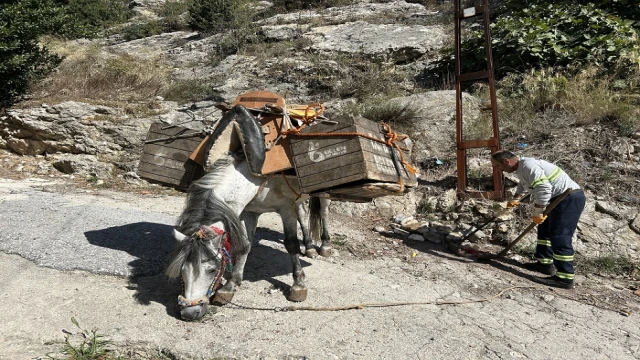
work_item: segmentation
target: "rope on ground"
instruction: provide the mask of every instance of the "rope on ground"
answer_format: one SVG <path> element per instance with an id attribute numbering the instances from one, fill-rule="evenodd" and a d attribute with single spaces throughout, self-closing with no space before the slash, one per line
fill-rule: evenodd
<path id="1" fill-rule="evenodd" d="M 366 308 L 375 308 L 422 305 L 434 305 L 438 306 L 447 305 L 453 305 L 453 306 L 466 304 L 487 302 L 500 297 L 507 292 L 516 289 L 535 289 L 561 297 L 568 300 L 574 301 L 601 309 L 614 312 L 627 317 L 631 315 L 632 311 L 628 309 L 617 308 L 611 304 L 606 303 L 612 307 L 601 306 L 596 303 L 592 303 L 581 300 L 575 297 L 568 296 L 558 292 L 548 290 L 547 286 L 523 285 L 518 286 L 513 286 L 506 288 L 491 296 L 484 298 L 472 300 L 454 301 L 434 301 L 412 302 L 393 302 L 353 304 L 349 305 L 334 307 L 318 307 L 302 306 L 272 307 L 268 308 L 247 306 L 228 301 L 225 303 L 241 309 L 280 312 L 305 311 L 335 311 L 358 310 Z"/>
<path id="2" fill-rule="evenodd" d="M 395 307 L 400 306 L 425 305 L 458 305 L 487 302 L 501 296 L 505 293 L 511 290 L 521 288 L 536 288 L 544 290 L 542 286 L 512 286 L 502 290 L 494 295 L 482 299 L 458 301 L 434 301 L 412 302 L 394 302 L 372 303 L 365 303 L 348 305 L 336 307 L 321 307 L 299 306 L 264 308 L 246 306 L 231 302 L 226 303 L 239 308 L 251 310 L 264 310 L 277 312 L 290 311 L 333 311 L 356 310 L 367 308 Z"/>

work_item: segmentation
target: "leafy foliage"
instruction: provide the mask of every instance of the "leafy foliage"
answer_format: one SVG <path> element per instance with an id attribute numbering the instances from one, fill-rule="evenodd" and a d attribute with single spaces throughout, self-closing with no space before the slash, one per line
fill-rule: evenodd
<path id="1" fill-rule="evenodd" d="M 129 25 L 122 30 L 123 38 L 128 41 L 142 38 L 160 34 L 163 32 L 163 27 L 159 22 L 154 20 L 146 23 L 137 23 Z"/>
<path id="2" fill-rule="evenodd" d="M 158 15 L 162 17 L 161 23 L 163 30 L 168 32 L 186 30 L 188 27 L 186 23 L 185 15 L 188 13 L 189 5 L 189 1 L 167 1 L 162 5 L 158 11 Z"/>
<path id="3" fill-rule="evenodd" d="M 126 1 L 122 0 L 32 0 L 10 1 L 0 1 L 0 106 L 9 106 L 25 94 L 33 83 L 49 74 L 63 59 L 39 44 L 38 40 L 41 36 L 49 34 L 71 38 L 95 36 L 100 31 L 119 22 L 125 21 L 131 14 Z"/>
<path id="4" fill-rule="evenodd" d="M 133 14 L 128 5 L 128 1 L 122 0 L 55 0 L 60 8 L 60 13 L 56 21 L 56 25 L 51 33 L 68 38 L 78 38 L 85 37 L 92 38 L 97 36 L 104 30 L 118 24 L 126 22 Z"/>
<path id="5" fill-rule="evenodd" d="M 556 0 L 551 3 L 562 4 L 578 5 L 582 6 L 587 5 L 592 5 L 610 14 L 618 17 L 635 21 L 640 21 L 640 9 L 637 0 Z M 524 6 L 537 5 L 546 5 L 551 2 L 548 0 L 503 0 L 502 5 L 498 10 L 497 15 L 501 16 L 502 15 L 510 12 L 514 9 L 519 9 Z"/>
<path id="6" fill-rule="evenodd" d="M 206 33 L 220 33 L 229 30 L 246 28 L 253 18 L 253 11 L 248 0 L 193 0 L 189 6 L 188 13 L 188 23 L 192 29 Z"/>
<path id="7" fill-rule="evenodd" d="M 187 22 L 192 29 L 208 34 L 212 34 L 225 33 L 224 38 L 220 41 L 218 50 L 215 56 L 225 56 L 237 53 L 242 48 L 248 44 L 255 41 L 257 37 L 255 25 L 252 22 L 256 15 L 256 11 L 249 0 L 192 0 L 189 7 Z"/>
<path id="8" fill-rule="evenodd" d="M 521 69 L 530 65 L 545 66 L 564 66 L 577 63 L 592 63 L 604 65 L 614 64 L 631 51 L 638 51 L 637 35 L 632 21 L 613 16 L 591 4 L 579 7 L 574 4 L 545 4 L 531 6 L 511 15 L 500 17 L 491 28 L 495 33 L 496 45 L 500 50 L 494 60 L 503 69 L 510 68 Z"/>
<path id="9" fill-rule="evenodd" d="M 0 106 L 10 105 L 20 96 L 26 93 L 29 86 L 32 82 L 45 76 L 60 63 L 61 58 L 52 53 L 38 44 L 37 40 L 39 36 L 50 31 L 54 24 L 48 20 L 58 18 L 60 9 L 53 6 L 51 2 L 35 0 L 26 0 L 28 1 L 12 2 L 4 1 L 0 9 Z"/>
<path id="10" fill-rule="evenodd" d="M 532 68 L 557 67 L 565 67 L 569 65 L 592 64 L 604 67 L 609 67 L 622 61 L 637 64 L 639 60 L 640 46 L 634 21 L 640 10 L 623 11 L 626 1 L 580 1 L 576 2 L 560 1 L 529 1 L 524 3 L 512 0 L 505 2 L 491 25 L 494 71 L 497 77 L 501 77 L 510 72 L 526 70 Z M 482 33 L 474 30 L 463 44 L 461 57 L 464 72 L 477 71 L 486 68 Z M 440 73 L 453 72 L 453 63 L 449 54 L 453 51 L 448 48 L 443 59 L 433 65 L 430 70 Z"/>

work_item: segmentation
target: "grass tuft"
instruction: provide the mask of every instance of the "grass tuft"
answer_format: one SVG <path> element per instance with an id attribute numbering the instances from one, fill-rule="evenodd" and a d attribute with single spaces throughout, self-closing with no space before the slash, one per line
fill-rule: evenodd
<path id="1" fill-rule="evenodd" d="M 66 356 L 63 358 L 56 357 L 48 354 L 46 358 L 53 359 L 96 360 L 118 359 L 112 356 L 111 357 L 112 351 L 109 347 L 113 343 L 111 341 L 106 339 L 104 335 L 99 334 L 96 329 L 89 331 L 81 328 L 77 320 L 72 316 L 71 321 L 80 331 L 77 336 L 70 334 L 65 335 L 65 342 L 62 349 L 62 353 Z"/>
<path id="2" fill-rule="evenodd" d="M 420 112 L 419 108 L 410 104 L 412 103 L 402 104 L 385 97 L 378 97 L 365 100 L 364 102 L 348 104 L 345 108 L 346 113 L 355 115 L 359 115 L 376 122 L 382 122 L 389 123 L 391 126 L 408 127 L 412 125 L 412 121 L 416 119 Z"/>
<path id="3" fill-rule="evenodd" d="M 612 275 L 631 276 L 636 269 L 640 269 L 640 262 L 627 256 L 616 254 L 609 254 L 593 258 L 585 258 L 579 259 L 577 263 L 581 272 L 588 273 L 594 273 L 602 275 Z"/>

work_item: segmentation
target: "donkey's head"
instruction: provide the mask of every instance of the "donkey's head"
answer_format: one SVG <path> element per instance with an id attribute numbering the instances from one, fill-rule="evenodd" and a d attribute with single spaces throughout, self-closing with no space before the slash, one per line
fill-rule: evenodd
<path id="1" fill-rule="evenodd" d="M 229 237 L 221 227 L 220 222 L 209 227 L 201 226 L 197 231 L 190 235 L 186 235 L 174 229 L 174 236 L 177 242 L 172 259 L 166 271 L 167 275 L 172 278 L 182 277 L 182 293 L 178 298 L 182 320 L 198 320 L 206 313 L 210 298 L 220 285 L 227 264 L 231 262 L 229 244 L 225 239 Z"/>

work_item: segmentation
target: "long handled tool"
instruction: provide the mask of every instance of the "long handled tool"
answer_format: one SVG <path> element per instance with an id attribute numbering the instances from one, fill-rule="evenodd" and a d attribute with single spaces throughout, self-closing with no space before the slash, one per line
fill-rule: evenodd
<path id="1" fill-rule="evenodd" d="M 496 221 L 496 220 L 506 212 L 502 212 L 493 217 L 484 223 L 478 226 L 471 232 L 465 235 L 460 242 L 462 243 L 478 231 L 482 229 L 489 224 Z M 522 202 L 529 198 L 531 194 L 528 194 L 519 200 L 520 201 Z"/>
<path id="2" fill-rule="evenodd" d="M 528 233 L 538 224 L 531 222 L 519 236 L 505 247 L 501 252 L 496 255 L 492 254 L 486 254 L 479 256 L 479 260 L 489 260 L 504 256 Z M 572 190 L 568 189 L 563 193 L 555 200 L 550 204 L 548 205 L 543 213 L 546 217 L 564 198 L 570 194 Z"/>

